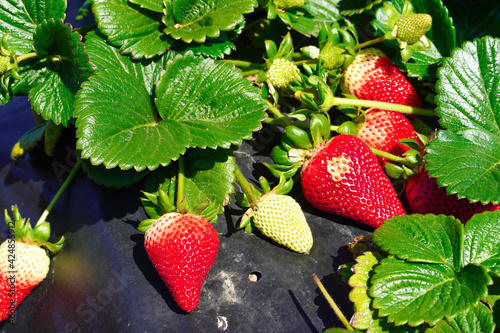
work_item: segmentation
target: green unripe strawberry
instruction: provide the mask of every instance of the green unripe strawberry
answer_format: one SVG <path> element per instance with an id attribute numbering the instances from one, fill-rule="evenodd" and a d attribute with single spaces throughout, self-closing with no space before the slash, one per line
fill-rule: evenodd
<path id="1" fill-rule="evenodd" d="M 258 209 L 254 212 L 253 219 L 254 225 L 266 236 L 272 239 L 278 243 L 290 249 L 299 253 L 307 253 L 311 248 L 313 243 L 313 239 L 311 231 L 300 206 L 293 198 L 287 195 L 283 195 L 272 192 L 271 191 L 259 198 L 257 203 Z"/>
<path id="2" fill-rule="evenodd" d="M 291 62 L 282 58 L 274 59 L 271 65 L 266 74 L 266 79 L 274 88 L 279 89 L 283 89 L 287 87 L 292 83 L 293 79 L 301 80 L 298 67 Z"/>
<path id="3" fill-rule="evenodd" d="M 333 70 L 340 69 L 344 63 L 345 60 L 344 49 L 340 47 L 331 45 L 325 45 L 320 51 L 320 57 L 322 62 L 321 63 L 324 69 L 329 70 Z"/>
<path id="4" fill-rule="evenodd" d="M 300 8 L 300 7 L 304 6 L 305 2 L 305 0 L 274 0 L 273 2 L 275 6 L 279 9 L 284 10 Z"/>
<path id="5" fill-rule="evenodd" d="M 10 70 L 9 66 L 11 61 L 11 58 L 7 56 L 3 55 L 0 55 L 0 75 L 4 75 L 5 74 Z"/>
<path id="6" fill-rule="evenodd" d="M 432 25 L 432 19 L 431 15 L 420 13 L 403 16 L 396 21 L 395 26 L 395 36 L 404 42 L 410 45 L 417 43 L 430 29 Z"/>

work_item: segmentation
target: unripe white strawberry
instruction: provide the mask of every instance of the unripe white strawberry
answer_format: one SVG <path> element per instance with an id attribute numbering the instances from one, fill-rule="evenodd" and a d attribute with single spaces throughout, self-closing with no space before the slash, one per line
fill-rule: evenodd
<path id="1" fill-rule="evenodd" d="M 2 289 L 0 295 L 0 321 L 5 320 L 11 313 L 10 309 L 14 310 L 30 292 L 36 286 L 45 279 L 49 270 L 50 260 L 46 250 L 36 245 L 27 244 L 9 239 L 0 244 L 0 285 Z"/>
<path id="2" fill-rule="evenodd" d="M 278 89 L 282 89 L 287 88 L 289 84 L 291 84 L 294 78 L 300 81 L 299 68 L 291 62 L 283 58 L 275 58 L 272 63 L 266 74 L 266 79 L 274 88 Z"/>
<path id="3" fill-rule="evenodd" d="M 276 194 L 272 192 L 271 191 L 259 198 L 257 204 L 258 210 L 254 212 L 253 219 L 254 225 L 266 236 L 272 239 L 278 243 L 294 251 L 301 253 L 305 253 L 309 251 L 313 244 L 313 240 L 312 233 L 300 206 L 293 198 L 287 195 Z"/>
<path id="4" fill-rule="evenodd" d="M 340 47 L 332 45 L 327 45 L 321 49 L 320 54 L 321 59 L 323 68 L 327 70 L 335 70 L 341 68 L 345 60 L 344 49 Z"/>
<path id="5" fill-rule="evenodd" d="M 398 19 L 395 24 L 395 28 L 393 34 L 402 41 L 410 45 L 417 43 L 430 29 L 432 26 L 432 18 L 429 14 L 417 13 L 404 16 Z"/>
<path id="6" fill-rule="evenodd" d="M 9 67 L 9 66 L 11 62 L 11 58 L 7 56 L 3 55 L 0 54 L 0 75 L 4 75 L 5 74 L 10 70 Z"/>
<path id="7" fill-rule="evenodd" d="M 10 317 L 21 302 L 26 298 L 33 288 L 34 288 L 44 280 L 48 274 L 50 263 L 49 253 L 56 253 L 62 248 L 64 241 L 64 236 L 58 242 L 52 243 L 48 241 L 51 233 L 49 223 L 45 221 L 38 223 L 33 229 L 28 219 L 23 219 L 16 205 L 12 209 L 14 221 L 10 216 L 6 208 L 5 213 L 5 221 L 11 233 L 16 238 L 9 238 L 0 245 L 0 322 Z"/>

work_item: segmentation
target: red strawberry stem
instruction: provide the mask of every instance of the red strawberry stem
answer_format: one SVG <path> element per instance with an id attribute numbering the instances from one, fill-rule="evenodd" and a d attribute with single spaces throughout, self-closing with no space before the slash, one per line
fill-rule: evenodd
<path id="1" fill-rule="evenodd" d="M 243 192 L 247 197 L 250 205 L 253 210 L 257 210 L 257 199 L 254 194 L 252 189 L 253 189 L 252 185 L 249 183 L 241 172 L 238 166 L 236 166 L 234 171 L 237 182 L 239 183 Z"/>
<path id="2" fill-rule="evenodd" d="M 396 111 L 407 114 L 411 114 L 423 116 L 436 116 L 435 111 L 430 109 L 418 108 L 410 106 L 393 103 L 376 101 L 368 100 L 354 99 L 334 97 L 333 105 L 346 105 L 359 106 L 369 108 L 373 108 L 387 110 Z"/>
<path id="3" fill-rule="evenodd" d="M 37 225 L 38 225 L 44 222 L 51 211 L 61 196 L 62 194 L 69 185 L 74 178 L 76 174 L 80 168 L 81 164 L 81 163 L 80 159 L 75 165 L 68 176 L 63 183 L 49 204 L 40 217 L 36 224 Z"/>
<path id="4" fill-rule="evenodd" d="M 312 274 L 312 277 L 318 286 L 321 292 L 336 314 L 346 328 L 347 330 L 354 331 L 353 327 L 349 324 L 348 320 L 347 320 L 342 312 L 331 297 L 324 286 L 319 279 L 315 274 Z"/>

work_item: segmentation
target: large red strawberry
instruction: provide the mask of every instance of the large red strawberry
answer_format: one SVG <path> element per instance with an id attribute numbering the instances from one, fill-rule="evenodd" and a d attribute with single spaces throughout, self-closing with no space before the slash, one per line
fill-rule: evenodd
<path id="1" fill-rule="evenodd" d="M 375 227 L 380 226 L 385 220 L 394 216 L 405 215 L 406 213 L 389 179 L 384 173 L 376 157 L 365 143 L 358 136 L 342 134 L 335 137 L 316 148 L 309 160 L 304 163 L 301 173 L 302 190 L 307 201 L 319 210 L 339 215 Z"/>
<path id="2" fill-rule="evenodd" d="M 355 96 L 361 99 L 378 101 L 394 103 L 416 107 L 422 107 L 422 101 L 410 83 L 400 70 L 396 67 L 384 53 L 377 49 L 373 48 L 364 49 L 357 53 L 352 63 L 345 69 L 341 88 L 344 92 Z"/>
<path id="3" fill-rule="evenodd" d="M 445 187 L 440 187 L 437 183 L 436 178 L 429 177 L 427 170 L 423 169 L 418 173 L 407 180 L 405 192 L 408 210 L 413 213 L 420 214 L 451 215 L 458 219 L 464 224 L 475 214 L 481 213 L 485 211 L 492 211 L 500 209 L 500 205 L 487 204 L 485 205 L 480 202 L 471 203 L 467 198 L 460 198 L 455 194 L 451 195 L 447 193 Z"/>
<path id="4" fill-rule="evenodd" d="M 19 305 L 37 285 L 43 281 L 48 274 L 50 263 L 49 252 L 55 252 L 59 251 L 64 241 L 63 237 L 58 243 L 51 243 L 47 241 L 50 236 L 50 225 L 46 222 L 40 223 L 32 229 L 29 219 L 23 219 L 20 214 L 17 207 L 12 208 L 15 221 L 12 221 L 6 209 L 5 212 L 6 222 L 12 235 L 0 245 L 0 321 L 5 320 L 11 316 Z"/>
<path id="5" fill-rule="evenodd" d="M 184 214 L 173 212 L 162 216 L 147 229 L 144 243 L 147 253 L 157 271 L 169 289 L 180 308 L 187 312 L 191 312 L 197 307 L 203 283 L 209 271 L 215 260 L 218 249 L 219 241 L 217 233 L 211 224 L 201 216 L 193 214 Z"/>
<path id="6" fill-rule="evenodd" d="M 411 148 L 399 142 L 403 139 L 412 139 L 420 143 L 422 148 L 424 148 L 415 132 L 414 127 L 404 115 L 398 112 L 378 109 L 371 109 L 366 112 L 365 122 L 358 128 L 357 136 L 359 137 L 370 146 L 378 150 L 392 154 L 397 156 L 401 156 Z M 382 166 L 388 161 L 388 158 L 377 156 Z"/>

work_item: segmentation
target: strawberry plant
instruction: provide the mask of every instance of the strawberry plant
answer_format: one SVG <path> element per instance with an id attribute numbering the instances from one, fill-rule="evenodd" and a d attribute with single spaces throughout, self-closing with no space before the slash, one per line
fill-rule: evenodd
<path id="1" fill-rule="evenodd" d="M 349 330 L 420 332 L 492 332 L 499 327 L 500 212 L 500 133 L 499 129 L 500 7 L 495 1 L 485 0 L 471 12 L 465 1 L 433 0 L 350 1 L 346 0 L 80 0 L 77 19 L 68 16 L 70 4 L 65 0 L 8 0 L 0 3 L 0 105 L 7 109 L 21 99 L 30 105 L 33 123 L 8 148 L 10 159 L 22 169 L 28 167 L 23 158 L 58 164 L 62 150 L 70 151 L 77 161 L 35 226 L 21 216 L 17 207 L 28 200 L 2 198 L 7 226 L 16 246 L 13 254 L 3 242 L 0 261 L 2 321 L 13 323 L 20 302 L 30 302 L 30 292 L 43 283 L 66 249 L 123 245 L 113 235 L 102 242 L 91 237 L 80 243 L 62 234 L 74 232 L 56 212 L 50 225 L 61 240 L 53 240 L 46 219 L 80 168 L 86 184 L 94 184 L 112 197 L 130 190 L 141 205 L 132 221 L 112 212 L 113 217 L 133 225 L 133 239 L 139 239 L 132 258 L 120 251 L 120 260 L 144 271 L 142 286 L 152 285 L 165 302 L 155 304 L 155 311 L 196 316 L 197 311 L 213 311 L 224 328 L 221 302 L 229 300 L 241 304 L 227 275 L 229 268 L 257 258 L 275 269 L 284 260 L 282 276 L 291 276 L 297 268 L 333 273 L 328 260 L 343 246 L 349 247 L 354 262 L 341 269 L 354 313 L 349 322 L 336 307 L 341 323 L 322 322 L 329 333 L 339 331 L 342 323 Z M 87 296 L 76 312 L 89 323 L 106 310 Z M 14 255 L 18 266 L 14 295 L 8 278 L 9 255 Z M 96 293 L 104 304 L 119 289 L 113 283 Z M 315 305 L 300 311 L 310 329 L 315 325 L 308 317 Z M 137 293 L 132 306 L 138 308 L 150 301 Z M 1 120 L 6 129 L 18 124 L 14 116 Z M 224 301 L 219 299 L 214 280 L 223 283 Z M 284 299 L 278 292 L 270 296 L 261 290 L 260 299 Z M 315 277 L 322 292 L 337 292 L 325 289 L 318 273 Z M 292 282 L 291 292 L 295 306 L 300 303 L 292 290 L 299 291 Z M 339 234 L 357 240 L 335 242 Z M 256 255 L 269 246 L 273 255 Z M 253 270 L 251 280 L 258 280 L 261 273 Z M 2 174 L 8 187 L 13 177 Z M 261 245 L 244 246 L 249 239 Z M 13 219 L 5 209 L 12 206 Z"/>

